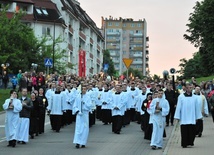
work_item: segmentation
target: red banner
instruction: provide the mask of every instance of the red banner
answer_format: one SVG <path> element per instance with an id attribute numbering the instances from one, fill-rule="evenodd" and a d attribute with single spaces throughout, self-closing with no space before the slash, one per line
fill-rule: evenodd
<path id="1" fill-rule="evenodd" d="M 79 53 L 79 76 L 81 77 L 85 77 L 86 75 L 86 52 L 82 50 L 80 50 Z"/>

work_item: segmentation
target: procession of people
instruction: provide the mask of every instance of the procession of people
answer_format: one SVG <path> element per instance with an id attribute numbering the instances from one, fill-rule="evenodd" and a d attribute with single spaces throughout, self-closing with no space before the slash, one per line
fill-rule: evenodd
<path id="1" fill-rule="evenodd" d="M 165 79 L 155 80 L 149 78 L 143 79 L 136 78 L 130 79 L 109 79 L 98 74 L 92 77 L 79 77 L 75 75 L 59 75 L 56 73 L 44 77 L 43 73 L 39 73 L 37 77 L 35 74 L 31 76 L 24 72 L 19 79 L 19 90 L 21 94 L 20 99 L 17 95 L 15 90 L 10 91 L 10 98 L 5 101 L 3 107 L 6 112 L 6 119 L 5 132 L 9 146 L 15 147 L 17 143 L 25 144 L 31 139 L 44 133 L 45 116 L 49 116 L 52 130 L 57 133 L 60 133 L 62 127 L 69 125 L 75 122 L 75 128 L 73 142 L 77 149 L 86 147 L 90 132 L 89 128 L 93 126 L 98 121 L 103 122 L 103 125 L 111 125 L 113 134 L 119 135 L 122 131 L 123 127 L 127 127 L 131 123 L 138 123 L 141 130 L 143 131 L 142 138 L 150 141 L 150 145 L 152 149 L 163 149 L 163 138 L 166 137 L 165 128 L 169 126 L 169 122 L 174 126 L 174 118 L 180 121 L 182 142 L 181 145 L 184 148 L 194 145 L 195 135 L 202 136 L 203 126 L 203 116 L 209 116 L 207 99 L 203 94 L 203 87 L 192 83 L 182 82 L 182 87 L 180 87 L 180 82 Z M 31 78 L 31 83 L 36 76 L 36 82 L 30 85 L 28 83 L 29 77 Z M 27 85 L 22 85 L 25 81 Z M 171 85 L 175 85 L 175 90 Z"/>

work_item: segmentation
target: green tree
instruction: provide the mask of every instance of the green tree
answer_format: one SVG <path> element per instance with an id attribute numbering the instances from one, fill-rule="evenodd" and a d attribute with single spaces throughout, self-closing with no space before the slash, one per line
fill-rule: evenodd
<path id="1" fill-rule="evenodd" d="M 7 7 L 1 10 L 0 15 L 0 35 L 1 33 L 0 42 L 0 64 L 10 63 L 9 70 L 13 73 L 17 73 L 20 68 L 23 71 L 28 71 L 32 67 L 31 64 L 34 63 L 38 64 L 38 71 L 45 71 L 44 60 L 46 58 L 52 57 L 52 44 L 47 44 L 47 42 L 51 42 L 53 40 L 49 37 L 40 38 L 39 40 L 35 37 L 34 32 L 30 27 L 25 24 L 21 22 L 22 18 L 25 14 L 21 11 L 18 13 L 14 13 L 13 17 L 9 19 L 6 14 L 7 10 Z M 58 45 L 64 41 L 58 37 L 55 42 L 55 62 L 56 70 L 63 72 L 65 72 L 66 66 L 67 66 L 66 61 L 61 61 L 63 57 L 65 57 L 65 49 L 60 49 Z"/>
<path id="2" fill-rule="evenodd" d="M 134 69 L 130 67 L 128 70 L 128 75 L 129 73 L 128 77 L 129 79 L 131 74 L 133 77 L 137 77 L 141 79 L 144 78 L 143 73 L 136 69 Z M 124 74 L 123 75 L 127 76 L 127 71 L 126 71 L 122 73 Z"/>
<path id="3" fill-rule="evenodd" d="M 194 9 L 194 12 L 190 14 L 189 21 L 187 25 L 188 29 L 186 30 L 187 34 L 184 34 L 184 39 L 185 39 L 191 42 L 195 47 L 199 47 L 199 49 L 201 60 L 201 64 L 203 67 L 203 73 L 207 75 L 207 74 L 210 75 L 214 73 L 214 58 L 213 60 L 214 54 L 214 43 L 213 45 L 214 39 L 214 15 L 213 17 L 214 11 L 214 0 L 205 0 L 201 2 L 196 2 L 196 4 L 193 9 Z"/>
<path id="4" fill-rule="evenodd" d="M 192 58 L 188 60 L 187 60 L 184 58 L 180 60 L 181 62 L 181 64 L 179 65 L 181 68 L 182 69 L 178 72 L 185 78 L 198 77 L 204 76 L 207 76 L 207 73 L 204 68 L 201 64 L 202 59 L 201 58 L 201 54 L 198 52 L 197 52 L 193 54 L 193 58 Z"/>
<path id="5" fill-rule="evenodd" d="M 108 75 L 113 76 L 116 74 L 116 70 L 115 70 L 113 62 L 110 56 L 110 54 L 108 50 L 104 50 L 103 55 L 103 65 L 106 64 L 110 65 L 109 66 L 108 70 L 107 71 Z"/>
<path id="6" fill-rule="evenodd" d="M 27 69 L 29 64 L 29 60 L 33 58 L 34 56 L 33 51 L 36 40 L 36 39 L 32 30 L 27 25 L 20 22 L 20 20 L 23 16 L 24 15 L 22 12 L 18 13 L 14 13 L 13 17 L 11 19 L 7 18 L 6 13 L 7 8 L 4 8 L 0 13 L 0 35 L 1 33 L 0 42 L 0 54 L 1 52 L 0 59 L 0 63 L 10 63 L 10 69 L 19 71 L 18 70 L 21 64 L 25 64 L 25 68 L 23 69 Z"/>

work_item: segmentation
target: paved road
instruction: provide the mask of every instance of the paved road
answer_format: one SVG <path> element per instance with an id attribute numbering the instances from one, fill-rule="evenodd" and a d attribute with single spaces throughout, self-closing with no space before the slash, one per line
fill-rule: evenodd
<path id="1" fill-rule="evenodd" d="M 202 137 L 196 137 L 193 147 L 182 148 L 181 145 L 181 141 L 180 128 L 179 123 L 173 130 L 170 139 L 164 152 L 163 155 L 213 155 L 214 145 L 213 146 L 214 134 L 214 124 L 211 116 L 204 118 L 204 128 L 203 132 Z"/>
<path id="2" fill-rule="evenodd" d="M 60 133 L 56 133 L 51 130 L 48 121 L 48 116 L 46 121 L 47 123 L 45 133 L 42 135 L 40 135 L 34 139 L 30 139 L 29 143 L 25 145 L 21 144 L 17 144 L 16 148 L 10 148 L 6 147 L 7 143 L 4 139 L 4 127 L 3 129 L 4 121 L 4 114 L 0 114 L 0 134 L 1 138 L 0 143 L 0 154 L 15 155 L 60 155 L 66 155 L 70 154 L 79 155 L 122 155 L 120 154 L 127 155 L 159 155 L 163 154 L 163 150 L 151 150 L 150 145 L 149 147 L 150 142 L 143 139 L 143 133 L 140 128 L 138 124 L 134 122 L 122 129 L 122 131 L 120 135 L 113 134 L 111 131 L 111 125 L 104 125 L 98 120 L 95 125 L 90 129 L 90 133 L 88 141 L 86 148 L 76 149 L 73 143 L 74 129 L 74 123 L 61 129 Z M 166 130 L 167 136 L 164 140 L 164 149 L 167 142 L 170 136 L 169 136 L 173 128 L 174 127 L 167 127 Z"/>

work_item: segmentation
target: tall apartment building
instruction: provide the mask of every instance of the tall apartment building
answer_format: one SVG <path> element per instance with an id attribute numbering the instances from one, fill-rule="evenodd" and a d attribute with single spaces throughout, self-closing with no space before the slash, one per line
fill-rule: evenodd
<path id="1" fill-rule="evenodd" d="M 85 71 L 85 76 L 91 76 L 100 72 L 102 68 L 104 39 L 99 29 L 94 22 L 83 9 L 77 1 L 73 0 L 9 0 L 0 0 L 0 6 L 10 5 L 7 12 L 8 18 L 11 18 L 13 14 L 21 9 L 27 13 L 22 20 L 22 21 L 30 26 L 34 31 L 36 37 L 40 38 L 44 36 L 48 36 L 52 39 L 54 35 L 56 39 L 60 36 L 63 41 L 62 43 L 55 45 L 62 49 L 66 49 L 66 56 L 61 61 L 74 64 L 74 69 L 67 69 L 67 73 L 73 73 L 78 75 L 79 71 L 79 52 L 84 50 L 85 54 Z M 53 41 L 47 43 L 52 45 Z M 52 58 L 52 56 L 49 57 Z"/>
<path id="2" fill-rule="evenodd" d="M 125 71 L 126 71 L 126 68 L 123 62 L 123 58 L 129 58 L 133 59 L 133 61 L 130 67 L 134 69 L 136 69 L 142 72 L 144 76 L 146 76 L 149 69 L 149 63 L 148 65 L 149 59 L 149 53 L 148 49 L 149 47 L 147 42 L 149 41 L 149 37 L 147 37 L 147 24 L 145 19 L 141 20 L 135 21 L 131 18 L 124 19 L 120 17 L 119 19 L 110 16 L 109 18 L 105 18 L 105 20 L 102 16 L 102 29 L 101 27 L 105 40 L 105 49 L 109 50 L 112 60 L 113 60 L 115 69 L 121 74 Z"/>

